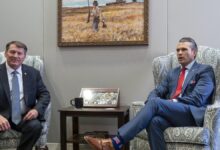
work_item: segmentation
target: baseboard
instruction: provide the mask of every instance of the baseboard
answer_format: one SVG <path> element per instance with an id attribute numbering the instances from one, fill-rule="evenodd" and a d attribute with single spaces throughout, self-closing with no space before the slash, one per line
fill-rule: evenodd
<path id="1" fill-rule="evenodd" d="M 60 150 L 60 143 L 49 143 L 47 144 L 49 148 L 49 150 Z M 86 144 L 80 144 L 80 150 L 91 150 L 91 148 Z M 68 143 L 67 146 L 67 150 L 72 150 L 73 149 L 72 144 Z"/>
<path id="2" fill-rule="evenodd" d="M 60 150 L 60 143 L 47 143 L 49 150 Z M 80 144 L 80 150 L 91 150 L 91 148 L 86 144 Z M 69 144 L 68 142 L 67 146 L 67 150 L 73 150 L 72 144 Z M 3 150 L 17 150 L 15 149 L 0 149 Z M 32 149 L 35 150 L 35 148 Z"/>

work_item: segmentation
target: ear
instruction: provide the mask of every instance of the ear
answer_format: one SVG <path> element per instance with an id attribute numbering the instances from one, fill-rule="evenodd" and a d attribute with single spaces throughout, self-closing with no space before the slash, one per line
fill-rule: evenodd
<path id="1" fill-rule="evenodd" d="M 6 57 L 7 50 L 5 50 L 4 55 Z"/>
<path id="2" fill-rule="evenodd" d="M 194 56 L 194 58 L 196 58 L 197 52 L 196 50 L 192 49 L 192 52 Z"/>

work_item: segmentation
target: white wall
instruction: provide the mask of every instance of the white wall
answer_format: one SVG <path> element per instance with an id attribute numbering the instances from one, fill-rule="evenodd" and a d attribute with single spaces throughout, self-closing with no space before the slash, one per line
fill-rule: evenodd
<path id="1" fill-rule="evenodd" d="M 200 46 L 201 45 L 206 45 L 220 48 L 220 41 L 219 37 L 220 29 L 219 31 L 220 23 L 220 18 L 219 7 L 220 1 L 216 0 L 206 1 L 208 0 L 177 0 L 179 1 L 173 0 L 168 0 L 168 35 L 168 45 L 169 51 L 170 51 L 175 48 L 175 42 L 180 38 L 184 36 L 190 36 L 194 38 Z"/>
<path id="2" fill-rule="evenodd" d="M 29 48 L 29 54 L 34 54 L 41 55 L 44 60 L 46 69 L 44 78 L 47 86 L 52 96 L 53 107 L 52 114 L 51 127 L 49 137 L 49 142 L 59 142 L 59 116 L 58 109 L 65 106 L 69 106 L 69 99 L 78 96 L 82 87 L 116 87 L 120 88 L 121 94 L 120 105 L 130 105 L 133 100 L 145 100 L 149 91 L 153 89 L 153 79 L 151 65 L 152 59 L 157 56 L 162 55 L 175 50 L 176 42 L 183 36 L 192 36 L 199 44 L 212 46 L 220 48 L 220 44 L 218 36 L 220 32 L 217 27 L 220 26 L 220 17 L 216 7 L 220 5 L 220 1 L 216 0 L 209 1 L 205 0 L 149 0 L 149 46 L 98 47 L 81 47 L 61 48 L 57 47 L 57 0 L 21 0 L 17 1 L 11 0 L 0 0 L 0 18 L 1 22 L 0 31 L 0 50 L 4 50 L 4 47 L 7 42 L 13 40 L 19 40 L 25 42 Z M 117 131 L 115 127 L 116 119 L 106 119 L 105 123 L 97 117 L 92 119 L 82 119 L 81 122 L 82 123 L 81 130 L 87 129 L 92 130 L 98 129 L 109 130 L 113 133 Z"/>

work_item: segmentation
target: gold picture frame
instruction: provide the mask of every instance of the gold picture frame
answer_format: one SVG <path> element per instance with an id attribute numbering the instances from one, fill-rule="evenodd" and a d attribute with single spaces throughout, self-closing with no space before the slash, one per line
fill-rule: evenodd
<path id="1" fill-rule="evenodd" d="M 81 46 L 86 46 L 109 45 L 148 45 L 148 0 L 85 0 L 58 0 L 58 47 Z M 95 7 L 94 1 L 96 1 L 98 5 Z"/>
<path id="2" fill-rule="evenodd" d="M 80 93 L 80 97 L 82 97 L 84 102 L 83 103 L 83 107 L 118 107 L 119 105 L 119 88 L 82 88 Z"/>

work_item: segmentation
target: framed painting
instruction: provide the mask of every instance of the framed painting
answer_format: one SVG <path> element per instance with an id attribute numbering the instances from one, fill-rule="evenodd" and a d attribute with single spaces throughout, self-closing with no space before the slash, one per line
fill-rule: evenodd
<path id="1" fill-rule="evenodd" d="M 58 0 L 58 46 L 63 47 L 72 46 L 111 45 L 148 45 L 148 0 Z"/>
<path id="2" fill-rule="evenodd" d="M 118 107 L 119 103 L 119 89 L 117 88 L 82 88 L 80 93 L 80 97 L 84 98 L 83 99 L 83 107 L 114 107 Z"/>

